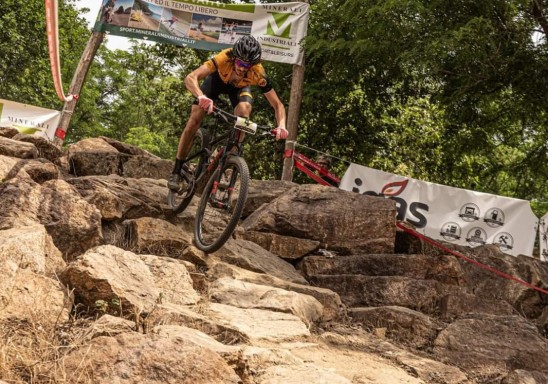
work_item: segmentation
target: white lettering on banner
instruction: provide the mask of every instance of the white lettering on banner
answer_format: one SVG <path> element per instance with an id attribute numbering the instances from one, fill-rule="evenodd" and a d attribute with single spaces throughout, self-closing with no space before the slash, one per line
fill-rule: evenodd
<path id="1" fill-rule="evenodd" d="M 341 181 L 340 188 L 366 195 L 385 197 L 395 201 L 397 210 L 397 219 L 411 223 L 421 232 L 430 237 L 473 247 L 488 244 L 495 244 L 505 253 L 516 256 L 520 254 L 532 256 L 536 234 L 535 230 L 538 220 L 532 211 L 528 201 L 504 197 L 445 186 L 391 174 L 355 164 L 351 164 Z"/>
<path id="2" fill-rule="evenodd" d="M 544 261 L 548 261 L 548 212 L 539 220 L 539 234 L 540 256 L 540 260 Z"/>
<path id="3" fill-rule="evenodd" d="M 22 133 L 40 136 L 48 139 L 53 140 L 60 118 L 60 112 L 39 107 L 32 106 L 2 99 L 0 99 L 0 126 L 5 127 L 11 127 L 16 129 Z"/>

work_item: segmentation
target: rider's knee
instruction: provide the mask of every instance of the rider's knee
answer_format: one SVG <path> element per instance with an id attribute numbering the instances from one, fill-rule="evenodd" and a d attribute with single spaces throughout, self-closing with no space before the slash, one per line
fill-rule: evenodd
<path id="1" fill-rule="evenodd" d="M 235 114 L 238 116 L 242 116 L 249 117 L 251 113 L 252 109 L 252 104 L 246 101 L 240 101 L 236 106 L 235 110 Z"/>

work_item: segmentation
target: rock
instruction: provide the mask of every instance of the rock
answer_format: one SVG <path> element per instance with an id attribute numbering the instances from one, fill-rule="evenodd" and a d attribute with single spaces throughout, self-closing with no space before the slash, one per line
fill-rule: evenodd
<path id="1" fill-rule="evenodd" d="M 170 382 L 184 384 L 207 383 L 230 384 L 236 384 L 241 381 L 236 374 L 220 356 L 208 348 L 198 346 L 194 343 L 181 338 L 167 338 L 156 335 L 145 335 L 134 333 L 126 333 L 111 337 L 104 336 L 93 339 L 88 345 L 84 345 L 69 354 L 64 363 L 67 375 L 67 381 L 74 384 L 87 383 L 90 377 L 93 377 L 93 382 L 99 384 L 113 383 L 126 384 L 158 384 Z"/>
<path id="2" fill-rule="evenodd" d="M 248 195 L 242 215 L 244 218 L 248 216 L 264 204 L 269 203 L 291 189 L 296 187 L 299 185 L 290 181 L 274 180 L 250 180 Z"/>
<path id="3" fill-rule="evenodd" d="M 241 332 L 250 340 L 267 340 L 273 342 L 278 342 L 293 339 L 298 337 L 311 336 L 307 327 L 298 317 L 291 314 L 270 311 L 259 309 L 244 309 L 222 304 L 215 303 L 211 303 L 208 308 L 208 312 L 217 322 L 226 326 L 235 328 Z"/>
<path id="4" fill-rule="evenodd" d="M 344 307 L 338 294 L 331 290 L 319 287 L 294 283 L 266 274 L 252 272 L 235 266 L 224 263 L 215 263 L 208 272 L 208 276 L 213 278 L 230 277 L 243 281 L 263 285 L 280 288 L 285 290 L 297 292 L 315 297 L 322 304 L 323 308 L 322 320 L 326 321 L 330 321 L 339 317 L 344 312 Z"/>
<path id="5" fill-rule="evenodd" d="M 56 146 L 53 142 L 43 137 L 33 135 L 21 134 L 20 133 L 12 137 L 14 140 L 18 140 L 22 142 L 31 143 L 37 148 L 38 152 L 38 157 L 46 159 L 53 163 L 54 163 L 62 156 L 63 152 L 60 148 Z"/>
<path id="6" fill-rule="evenodd" d="M 147 217 L 137 219 L 127 220 L 123 223 L 126 229 L 125 234 L 129 250 L 141 254 L 148 253 L 163 256 L 168 256 L 180 259 L 186 248 L 192 244 L 193 238 L 192 234 L 185 232 L 181 228 L 171 224 L 163 220 Z"/>
<path id="7" fill-rule="evenodd" d="M 519 367 L 524 370 L 537 370 L 541 367 L 548 367 L 548 341 L 540 336 L 535 326 L 518 316 L 500 316 L 484 314 L 472 314 L 464 318 L 459 318 L 441 331 L 434 343 L 433 353 L 436 359 L 452 364 L 478 376 L 491 376 L 495 374 L 501 375 L 508 371 L 508 367 Z"/>
<path id="8" fill-rule="evenodd" d="M 0 256 L 1 254 L 0 264 L 11 262 L 19 268 L 25 268 L 37 273 L 46 275 L 49 277 L 54 277 L 65 268 L 66 264 L 62 257 L 61 253 L 55 246 L 50 236 L 43 225 L 37 224 L 36 225 L 25 227 L 19 227 L 0 231 Z"/>
<path id="9" fill-rule="evenodd" d="M 242 235 L 243 239 L 254 242 L 270 252 L 275 254 L 285 259 L 297 259 L 315 250 L 319 247 L 320 243 L 319 241 L 297 238 L 289 236 L 283 236 L 271 233 L 258 232 L 254 231 L 244 231 Z"/>
<path id="10" fill-rule="evenodd" d="M 326 248 L 343 253 L 393 253 L 395 237 L 395 219 L 396 211 L 394 202 L 390 200 L 371 197 L 320 185 L 302 185 L 292 189 L 270 203 L 257 210 L 242 223 L 245 231 L 270 232 L 280 235 L 319 241 L 322 248 Z"/>
<path id="11" fill-rule="evenodd" d="M 368 329 L 382 327 L 386 329 L 386 336 L 392 340 L 403 343 L 416 349 L 425 349 L 431 346 L 439 331 L 445 326 L 438 321 L 432 319 L 428 316 L 416 311 L 406 308 L 394 306 L 385 306 L 383 307 L 354 308 L 348 309 L 348 313 L 354 320 L 359 322 Z"/>
<path id="12" fill-rule="evenodd" d="M 4 213 L 0 219 L 0 228 L 5 229 L 38 224 L 44 225 L 48 233 L 52 238 L 55 245 L 62 253 L 65 260 L 69 261 L 86 250 L 102 243 L 101 222 L 99 213 L 96 208 L 82 199 L 73 187 L 62 180 L 49 180 L 40 185 L 27 178 L 17 178 L 10 180 L 0 186 L 0 210 Z"/>
<path id="13" fill-rule="evenodd" d="M 241 308 L 254 308 L 289 313 L 298 316 L 301 320 L 307 324 L 311 324 L 320 319 L 323 311 L 323 307 L 320 302 L 311 296 L 272 287 L 250 283 L 228 278 L 219 278 L 209 286 L 209 296 L 212 301 Z"/>
<path id="14" fill-rule="evenodd" d="M 149 265 L 139 256 L 109 245 L 93 248 L 70 264 L 61 277 L 62 281 L 74 291 L 76 301 L 81 305 L 82 309 L 92 312 L 108 313 L 138 321 L 139 317 L 146 318 L 155 308 L 157 304 L 164 302 L 191 304 L 195 303 L 197 299 L 196 293 L 193 289 L 190 277 L 183 265 L 175 262 L 163 266 L 161 260 L 151 260 L 145 257 Z"/>
<path id="15" fill-rule="evenodd" d="M 229 240 L 222 248 L 211 255 L 224 262 L 238 266 L 245 269 L 260 273 L 266 273 L 280 278 L 289 281 L 301 284 L 307 284 L 306 280 L 298 273 L 292 265 L 264 249 L 254 243 L 240 239 Z"/>
<path id="16" fill-rule="evenodd" d="M 39 152 L 35 145 L 31 143 L 27 143 L 21 141 L 0 136 L 0 155 L 18 158 L 23 159 L 34 159 L 39 157 Z"/>

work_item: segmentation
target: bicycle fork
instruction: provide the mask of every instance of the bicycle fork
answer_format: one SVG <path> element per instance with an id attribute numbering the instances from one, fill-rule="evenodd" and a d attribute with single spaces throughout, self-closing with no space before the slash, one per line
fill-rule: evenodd
<path id="1" fill-rule="evenodd" d="M 221 183 L 216 180 L 214 182 L 210 197 L 209 202 L 213 207 L 221 209 L 229 209 L 231 206 L 230 202 L 234 192 L 235 188 L 230 186 L 222 191 L 227 194 L 219 199 L 216 197 L 220 187 Z"/>

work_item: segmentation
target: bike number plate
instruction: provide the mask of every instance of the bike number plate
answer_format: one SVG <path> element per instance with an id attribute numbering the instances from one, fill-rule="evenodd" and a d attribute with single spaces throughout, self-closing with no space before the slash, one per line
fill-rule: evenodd
<path id="1" fill-rule="evenodd" d="M 247 132 L 245 133 L 255 134 L 257 130 L 257 124 L 252 122 L 248 119 L 241 117 L 237 117 L 235 125 L 235 128 L 242 131 Z"/>

